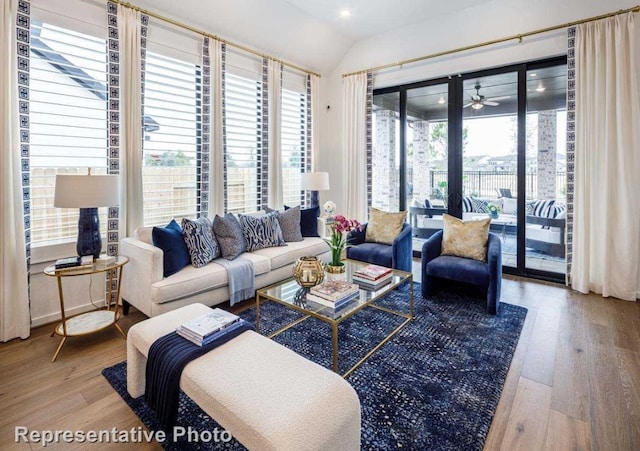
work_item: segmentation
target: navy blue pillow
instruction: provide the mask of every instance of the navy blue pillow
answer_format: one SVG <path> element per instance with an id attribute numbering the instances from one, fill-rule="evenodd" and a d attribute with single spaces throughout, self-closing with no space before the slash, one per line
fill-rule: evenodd
<path id="1" fill-rule="evenodd" d="M 304 209 L 300 209 L 300 223 L 301 233 L 303 237 L 319 237 L 317 226 L 317 219 L 320 214 L 320 206 L 312 208 Z M 284 205 L 285 210 L 287 210 L 291 207 Z"/>
<path id="2" fill-rule="evenodd" d="M 172 220 L 166 227 L 153 227 L 152 232 L 153 245 L 163 250 L 163 277 L 169 277 L 191 263 L 189 251 L 183 238 L 182 229 L 176 221 Z"/>

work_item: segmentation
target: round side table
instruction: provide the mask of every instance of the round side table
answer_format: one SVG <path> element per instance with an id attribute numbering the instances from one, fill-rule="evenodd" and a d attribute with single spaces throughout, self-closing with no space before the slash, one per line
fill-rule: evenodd
<path id="1" fill-rule="evenodd" d="M 60 335 L 62 339 L 50 361 L 54 362 L 68 337 L 87 335 L 100 331 L 113 325 L 122 335 L 126 340 L 126 335 L 117 323 L 120 316 L 120 290 L 123 273 L 123 268 L 129 261 L 127 257 L 118 256 L 115 262 L 110 264 L 94 263 L 90 265 L 60 269 L 56 269 L 54 265 L 50 265 L 45 268 L 44 273 L 49 276 L 56 277 L 57 281 L 61 313 L 61 322 L 57 324 L 51 336 Z M 103 272 L 107 272 L 108 283 L 106 308 L 82 313 L 68 318 L 65 313 L 64 298 L 62 280 L 68 277 L 89 276 Z M 117 284 L 113 284 L 117 278 Z"/>

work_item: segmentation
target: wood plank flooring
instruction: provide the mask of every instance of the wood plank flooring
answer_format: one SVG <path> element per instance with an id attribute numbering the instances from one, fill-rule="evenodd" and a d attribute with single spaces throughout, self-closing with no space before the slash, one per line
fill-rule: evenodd
<path id="1" fill-rule="evenodd" d="M 529 311 L 485 446 L 485 450 L 640 450 L 640 304 L 575 293 L 559 285 L 504 277 L 502 301 L 527 307 Z M 88 337 L 69 338 L 55 364 L 49 361 L 60 339 L 50 335 L 53 325 L 33 329 L 31 338 L 0 344 L 0 450 L 43 449 L 41 444 L 14 444 L 14 427 L 24 426 L 34 430 L 92 430 L 109 429 L 128 430 L 143 425 L 100 374 L 101 370 L 127 358 L 125 341 L 114 328 Z M 158 444 L 76 444 L 48 445 L 52 449 L 162 449 Z M 133 324 L 145 318 L 132 308 L 132 313 L 119 322 L 125 331 Z"/>

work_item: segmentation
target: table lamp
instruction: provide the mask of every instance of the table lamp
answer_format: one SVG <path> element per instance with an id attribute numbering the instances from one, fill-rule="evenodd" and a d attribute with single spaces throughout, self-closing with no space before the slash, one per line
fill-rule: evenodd
<path id="1" fill-rule="evenodd" d="M 329 174 L 326 172 L 316 172 L 312 173 L 302 173 L 301 178 L 301 189 L 311 191 L 310 207 L 314 208 L 319 206 L 319 196 L 318 191 L 323 190 L 329 190 Z"/>
<path id="2" fill-rule="evenodd" d="M 119 205 L 119 184 L 117 175 L 91 175 L 90 167 L 87 175 L 79 175 L 57 174 L 55 188 L 54 207 L 65 208 L 80 208 L 78 224 L 77 252 L 80 257 L 91 255 L 97 259 L 100 254 L 102 245 L 101 241 L 98 211 L 98 207 L 110 207 Z"/>

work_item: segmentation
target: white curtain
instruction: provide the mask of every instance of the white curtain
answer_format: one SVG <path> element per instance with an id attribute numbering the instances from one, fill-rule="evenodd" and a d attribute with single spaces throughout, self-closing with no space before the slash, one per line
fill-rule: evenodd
<path id="1" fill-rule="evenodd" d="M 367 73 L 361 73 L 345 77 L 343 89 L 343 107 L 344 121 L 343 150 L 346 155 L 345 177 L 347 182 L 343 186 L 347 187 L 346 212 L 347 217 L 357 219 L 364 222 L 368 216 L 367 194 L 366 133 L 367 82 Z"/>
<path id="2" fill-rule="evenodd" d="M 142 112 L 141 87 L 141 37 L 140 12 L 126 7 L 118 7 L 118 21 L 120 44 L 120 81 L 121 85 L 120 98 L 121 105 L 120 114 L 121 139 L 120 146 L 120 166 L 121 182 L 120 217 L 121 229 L 126 237 L 132 236 L 135 229 L 143 225 L 142 155 L 142 128 L 141 124 Z"/>
<path id="3" fill-rule="evenodd" d="M 281 138 L 281 117 L 282 99 L 281 95 L 282 89 L 282 63 L 270 59 L 268 65 L 268 99 L 269 111 L 268 132 L 269 140 L 268 173 L 268 204 L 271 208 L 278 209 L 283 208 L 283 188 L 282 165 Z"/>
<path id="4" fill-rule="evenodd" d="M 630 13 L 577 26 L 576 36 L 576 128 L 573 262 L 571 274 L 572 288 L 584 293 L 590 291 L 627 300 L 636 300 L 640 289 L 640 183 L 640 75 L 640 33 L 636 28 L 638 15 Z"/>
<path id="5" fill-rule="evenodd" d="M 311 115 L 312 119 L 311 132 L 312 167 L 311 172 L 314 172 L 318 170 L 319 153 L 320 144 L 319 139 L 320 106 L 319 97 L 319 76 L 310 73 L 311 106 Z"/>
<path id="6" fill-rule="evenodd" d="M 2 281 L 0 291 L 0 340 L 4 342 L 17 337 L 28 338 L 30 334 L 30 323 L 27 270 L 24 234 L 24 221 L 22 203 L 21 172 L 17 94 L 16 16 L 18 0 L 1 0 L 0 15 L 0 156 L 2 163 L 0 167 L 1 180 L 0 187 L 0 279 Z"/>
<path id="7" fill-rule="evenodd" d="M 223 99 L 223 43 L 216 40 L 210 40 L 210 47 L 211 69 L 211 79 L 212 125 L 211 123 L 212 131 L 210 175 L 210 217 L 215 217 L 215 214 L 224 215 L 224 163 L 223 126 L 223 109 L 222 105 Z"/>

